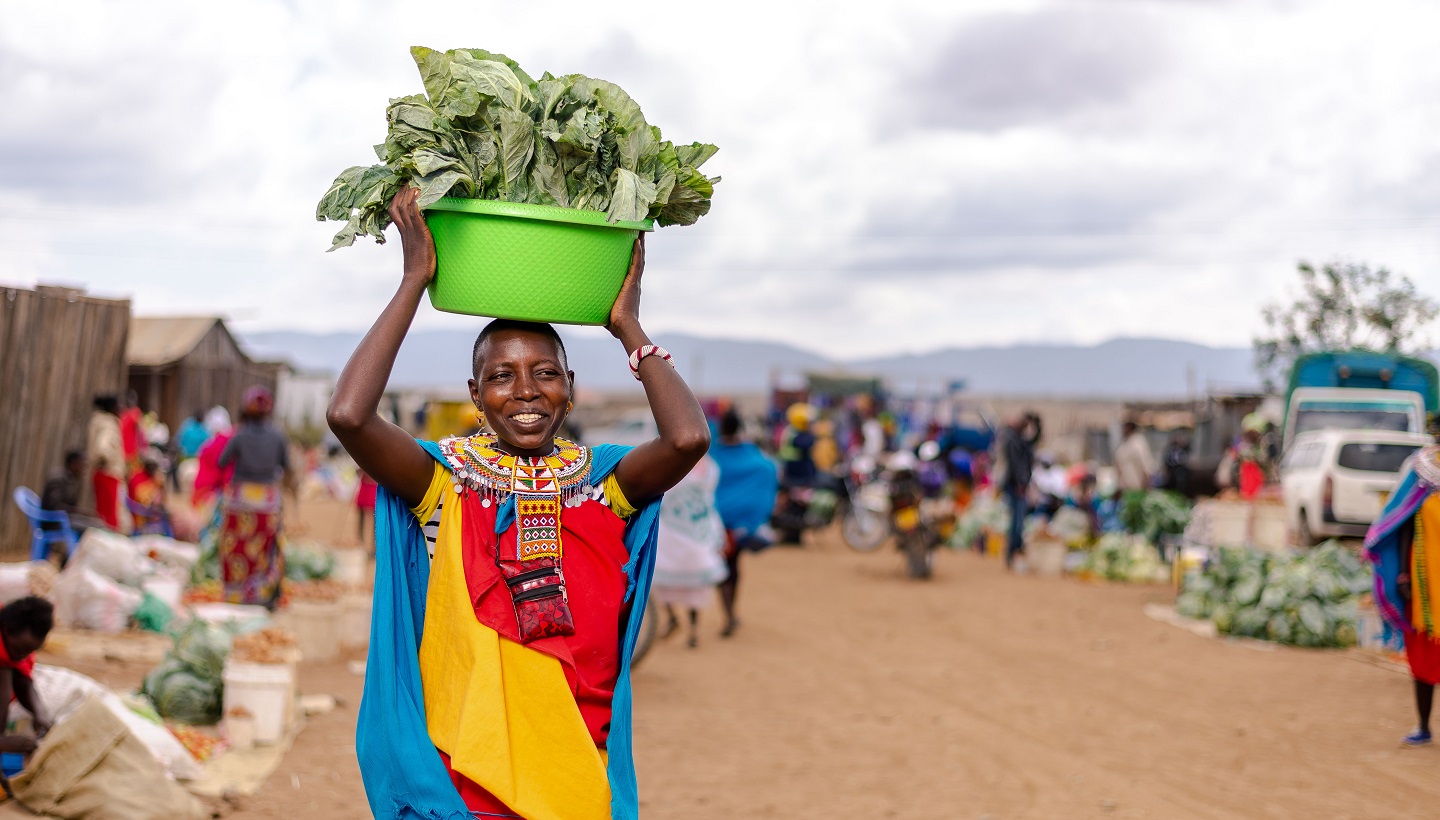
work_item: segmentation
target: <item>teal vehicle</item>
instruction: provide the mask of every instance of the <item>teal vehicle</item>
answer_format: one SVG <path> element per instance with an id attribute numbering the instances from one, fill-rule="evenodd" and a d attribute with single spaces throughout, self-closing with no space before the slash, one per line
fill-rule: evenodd
<path id="1" fill-rule="evenodd" d="M 1302 433 L 1328 429 L 1366 429 L 1423 434 L 1427 429 L 1427 419 L 1440 409 L 1440 373 L 1432 362 L 1420 358 L 1363 350 L 1316 352 L 1300 357 L 1293 366 L 1288 390 L 1284 440 L 1286 450 L 1294 437 Z"/>

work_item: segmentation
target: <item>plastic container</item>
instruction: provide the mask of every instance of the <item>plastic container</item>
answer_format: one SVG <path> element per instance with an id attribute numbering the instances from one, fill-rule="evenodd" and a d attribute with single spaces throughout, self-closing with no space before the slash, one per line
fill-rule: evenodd
<path id="1" fill-rule="evenodd" d="M 223 699 L 223 710 L 226 715 L 240 706 L 252 716 L 254 727 L 253 740 L 256 745 L 274 744 L 283 739 L 294 711 L 293 696 L 295 683 L 293 670 L 287 664 L 264 664 L 227 661 L 223 673 L 224 690 Z"/>
<path id="2" fill-rule="evenodd" d="M 231 749 L 237 751 L 244 751 L 253 748 L 256 742 L 257 723 L 254 716 L 237 716 L 227 715 L 225 719 L 225 726 Z"/>
<path id="3" fill-rule="evenodd" d="M 362 549 L 342 549 L 331 552 L 335 559 L 335 569 L 331 579 L 337 582 L 351 586 L 360 586 L 367 580 L 369 557 L 366 551 Z"/>
<path id="4" fill-rule="evenodd" d="M 346 648 L 367 648 L 369 641 L 373 600 L 371 595 L 366 593 L 355 593 L 346 596 L 341 602 L 342 610 L 342 631 L 341 644 Z"/>
<path id="5" fill-rule="evenodd" d="M 1064 573 L 1065 565 L 1065 560 L 1068 550 L 1065 544 L 1059 540 L 1049 539 L 1033 541 L 1025 550 L 1031 572 L 1040 577 L 1059 577 Z"/>
<path id="6" fill-rule="evenodd" d="M 629 266 L 634 242 L 641 231 L 652 230 L 653 221 L 609 223 L 605 213 L 550 206 L 445 197 L 427 207 L 426 219 L 435 243 L 438 270 L 429 288 L 430 303 L 440 311 L 532 321 L 588 325 L 605 324 Z"/>
<path id="7" fill-rule="evenodd" d="M 296 635 L 300 653 L 306 661 L 326 662 L 334 660 L 338 655 L 342 633 L 342 610 L 340 602 L 327 603 L 307 601 L 295 601 L 290 604 L 288 615 L 288 625 Z"/>
<path id="8" fill-rule="evenodd" d="M 1253 546 L 1261 550 L 1273 552 L 1283 551 L 1288 547 L 1290 539 L 1289 527 L 1284 506 L 1277 504 L 1256 504 L 1253 511 L 1252 528 L 1251 534 Z"/>
<path id="9" fill-rule="evenodd" d="M 994 532 L 990 532 L 986 534 L 985 545 L 985 556 L 997 558 L 1001 557 L 1005 554 L 1008 542 L 1008 535 Z"/>
<path id="10" fill-rule="evenodd" d="M 1244 546 L 1250 542 L 1250 525 L 1252 510 L 1252 505 L 1246 502 L 1222 500 L 1212 500 L 1208 504 L 1211 521 L 1210 546 Z"/>
<path id="11" fill-rule="evenodd" d="M 4 753 L 0 755 L 0 772 L 3 772 L 5 777 L 12 777 L 20 773 L 24 767 L 24 756 L 17 753 Z"/>

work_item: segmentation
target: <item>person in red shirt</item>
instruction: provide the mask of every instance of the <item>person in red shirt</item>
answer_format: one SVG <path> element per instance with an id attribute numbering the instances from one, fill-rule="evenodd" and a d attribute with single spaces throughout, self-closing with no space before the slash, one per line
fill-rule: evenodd
<path id="1" fill-rule="evenodd" d="M 42 647 L 54 624 L 54 607 L 47 599 L 29 595 L 0 608 L 0 703 L 7 704 L 15 700 L 33 715 L 34 736 L 0 734 L 0 752 L 30 754 L 52 726 L 49 714 L 37 696 L 33 685 L 34 653 Z"/>
<path id="2" fill-rule="evenodd" d="M 141 467 L 139 459 L 147 444 L 142 423 L 143 413 L 139 407 L 137 394 L 132 390 L 126 396 L 123 409 L 120 415 L 120 428 L 122 445 L 127 467 L 127 475 L 138 472 Z"/>

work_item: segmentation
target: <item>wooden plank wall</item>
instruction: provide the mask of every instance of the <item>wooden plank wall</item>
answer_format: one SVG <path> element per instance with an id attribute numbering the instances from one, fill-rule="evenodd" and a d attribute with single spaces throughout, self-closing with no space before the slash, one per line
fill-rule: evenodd
<path id="1" fill-rule="evenodd" d="M 41 286 L 34 290 L 0 287 L 0 560 L 14 560 L 28 555 L 29 527 L 12 498 L 15 487 L 27 486 L 39 493 L 49 473 L 60 468 L 65 450 L 85 447 L 87 424 L 96 394 L 122 394 L 126 384 L 124 357 L 130 318 L 129 301 L 92 298 L 74 289 Z"/>
<path id="2" fill-rule="evenodd" d="M 155 413 L 175 434 L 183 420 L 197 409 L 206 410 L 217 405 L 224 406 L 230 413 L 233 420 L 238 421 L 244 390 L 259 383 L 274 392 L 277 386 L 278 370 L 274 364 L 255 362 L 248 358 L 221 323 L 217 323 L 179 363 L 155 367 L 131 368 L 129 385 L 136 390 L 142 410 Z M 151 386 L 158 378 L 158 389 L 152 391 Z"/>

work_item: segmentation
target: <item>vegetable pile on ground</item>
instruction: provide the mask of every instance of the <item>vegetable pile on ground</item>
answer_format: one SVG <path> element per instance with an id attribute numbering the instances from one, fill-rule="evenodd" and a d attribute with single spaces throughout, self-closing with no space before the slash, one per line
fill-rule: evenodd
<path id="1" fill-rule="evenodd" d="M 1079 568 L 1079 573 L 1108 580 L 1135 583 L 1162 583 L 1170 579 L 1171 567 L 1164 562 L 1154 544 L 1142 536 L 1114 533 L 1110 533 L 1101 537 L 1087 555 L 1085 561 Z"/>
<path id="2" fill-rule="evenodd" d="M 1164 490 L 1132 491 L 1125 494 L 1120 513 L 1121 522 L 1128 532 L 1143 536 L 1152 543 L 1158 543 L 1163 536 L 1178 536 L 1184 533 L 1190 521 L 1192 505 L 1180 494 Z"/>
<path id="3" fill-rule="evenodd" d="M 222 709 L 223 671 L 225 660 L 231 648 L 232 634 L 222 627 L 209 624 L 197 618 L 174 639 L 174 645 L 163 660 L 146 677 L 140 692 L 151 700 L 161 717 L 186 724 L 207 725 L 219 721 Z"/>
<path id="4" fill-rule="evenodd" d="M 338 176 L 317 206 L 316 219 L 346 222 L 330 249 L 351 245 L 358 236 L 371 236 L 383 244 L 390 199 L 407 183 L 419 187 L 421 208 L 448 196 L 556 206 L 605 212 L 611 222 L 655 218 L 660 225 L 691 225 L 709 210 L 715 182 L 696 170 L 718 150 L 714 145 L 695 143 L 684 147 L 661 139 L 661 131 L 647 123 L 640 108 L 624 90 L 614 84 L 576 74 L 555 77 L 547 72 L 536 81 L 509 57 L 475 48 L 443 52 L 417 46 L 411 49 L 427 93 L 392 100 L 387 110 L 388 133 L 385 142 L 374 147 L 382 164 L 351 167 Z"/>
<path id="5" fill-rule="evenodd" d="M 288 581 L 312 581 L 328 579 L 333 575 L 337 562 L 334 554 L 317 545 L 309 544 L 294 543 L 284 546 L 285 576 Z"/>
<path id="6" fill-rule="evenodd" d="M 1204 570 L 1188 574 L 1175 609 L 1182 616 L 1213 621 L 1220 633 L 1309 647 L 1347 647 L 1356 643 L 1357 598 L 1371 589 L 1371 570 L 1361 557 L 1334 540 L 1312 550 L 1295 555 L 1279 555 L 1237 548 L 1221 548 Z"/>
<path id="7" fill-rule="evenodd" d="M 287 630 L 277 627 L 268 627 L 259 631 L 234 639 L 231 656 L 237 662 L 269 664 L 286 663 L 299 644 L 295 635 Z"/>
<path id="8" fill-rule="evenodd" d="M 998 498 L 978 495 L 959 517 L 949 540 L 949 546 L 956 549 L 975 549 L 982 533 L 1003 533 L 1008 532 L 1010 517 L 1006 504 Z"/>

